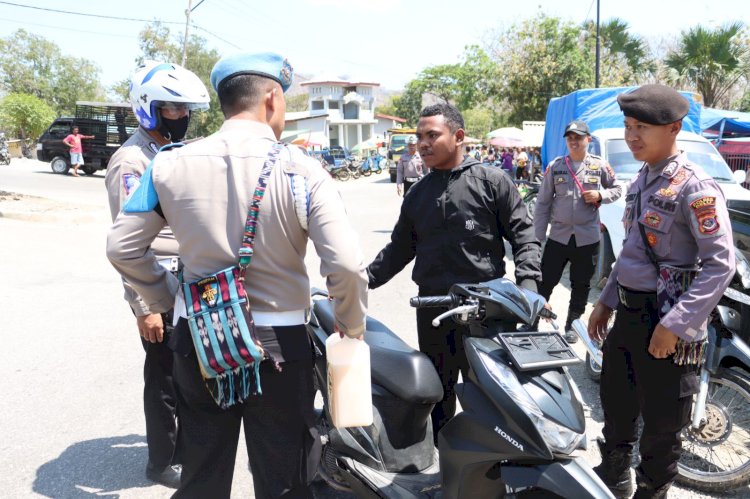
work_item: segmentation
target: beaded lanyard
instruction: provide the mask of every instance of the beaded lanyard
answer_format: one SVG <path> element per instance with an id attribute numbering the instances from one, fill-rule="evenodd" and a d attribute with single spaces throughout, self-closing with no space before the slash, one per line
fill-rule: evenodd
<path id="1" fill-rule="evenodd" d="M 250 262 L 253 255 L 253 246 L 257 228 L 259 208 L 267 187 L 268 179 L 281 151 L 283 144 L 278 142 L 273 145 L 263 166 L 250 204 L 244 230 L 242 246 L 239 250 L 239 281 L 244 283 L 246 269 Z"/>

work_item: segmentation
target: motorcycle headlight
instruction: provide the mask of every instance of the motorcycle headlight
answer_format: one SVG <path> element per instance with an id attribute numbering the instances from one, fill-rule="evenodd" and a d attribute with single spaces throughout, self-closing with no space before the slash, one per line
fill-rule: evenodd
<path id="1" fill-rule="evenodd" d="M 736 267 L 736 272 L 740 277 L 742 286 L 746 289 L 750 289 L 750 264 L 744 254 L 739 250 L 735 247 Z"/>
<path id="2" fill-rule="evenodd" d="M 523 387 L 514 372 L 504 364 L 495 361 L 486 352 L 478 351 L 480 360 L 493 378 L 499 383 L 504 390 L 532 421 L 544 440 L 554 453 L 569 455 L 578 445 L 584 435 L 556 423 L 548 419 L 538 405 Z"/>

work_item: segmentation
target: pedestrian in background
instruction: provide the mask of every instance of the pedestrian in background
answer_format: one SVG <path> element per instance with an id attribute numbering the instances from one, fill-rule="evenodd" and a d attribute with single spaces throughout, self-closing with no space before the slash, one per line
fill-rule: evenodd
<path id="1" fill-rule="evenodd" d="M 72 175 L 78 177 L 78 170 L 84 163 L 82 143 L 82 139 L 93 139 L 96 137 L 92 135 L 83 135 L 79 133 L 79 127 L 75 126 L 72 129 L 72 133 L 67 136 L 63 139 L 63 143 L 69 147 L 70 151 L 71 164 L 73 167 Z"/>
<path id="2" fill-rule="evenodd" d="M 162 146 L 184 139 L 191 114 L 194 110 L 209 108 L 209 97 L 207 89 L 195 74 L 175 64 L 147 61 L 139 66 L 132 75 L 130 85 L 130 104 L 139 123 L 138 129 L 113 155 L 108 164 L 105 179 L 113 222 L 130 195 L 136 190 L 147 167 Z M 143 397 L 149 460 L 146 469 L 146 477 L 167 487 L 178 488 L 180 481 L 180 469 L 175 465 L 175 445 L 177 428 L 175 418 L 175 396 L 172 378 L 172 351 L 168 346 L 172 330 L 172 310 L 164 314 L 152 311 L 127 281 L 123 280 L 125 298 L 136 317 L 136 324 L 145 353 Z M 153 242 L 151 249 L 159 264 L 176 275 L 179 269 L 179 247 L 170 228 L 166 225 Z"/>
<path id="3" fill-rule="evenodd" d="M 673 89 L 662 85 L 644 85 L 634 91 L 618 95 L 618 103 L 624 114 L 625 140 L 635 159 L 645 163 L 628 188 L 624 219 L 626 235 L 621 252 L 589 320 L 588 333 L 593 340 L 604 340 L 600 393 L 604 415 L 603 438 L 598 441 L 603 461 L 594 470 L 617 498 L 630 497 L 633 491 L 630 468 L 634 446 L 638 440 L 641 460 L 636 472 L 636 499 L 665 498 L 677 474 L 677 464 L 681 451 L 681 431 L 689 424 L 692 401 L 698 387 L 696 372 L 702 362 L 707 333 L 707 318 L 717 304 L 735 272 L 732 232 L 724 196 L 715 180 L 678 148 L 677 137 L 689 108 L 689 102 Z M 607 335 L 607 326 L 613 310 L 617 312 L 612 330 Z M 644 422 L 640 437 L 637 432 L 639 415 Z"/>

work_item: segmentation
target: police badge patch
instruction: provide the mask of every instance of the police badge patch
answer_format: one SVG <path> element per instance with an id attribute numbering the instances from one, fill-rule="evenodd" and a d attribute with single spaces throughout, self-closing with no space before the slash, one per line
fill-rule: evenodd
<path id="1" fill-rule="evenodd" d="M 692 210 L 693 220 L 693 224 L 700 234 L 704 237 L 710 237 L 718 235 L 721 227 L 716 211 L 716 197 L 712 196 L 703 196 L 691 202 L 690 206 Z"/>
<path id="2" fill-rule="evenodd" d="M 644 224 L 652 228 L 658 228 L 661 224 L 662 218 L 657 212 L 653 211 L 649 211 L 645 213 L 643 220 Z"/>
<path id="3" fill-rule="evenodd" d="M 682 183 L 686 180 L 688 176 L 688 172 L 685 168 L 681 169 L 671 178 L 670 183 L 672 185 L 678 185 Z"/>
<path id="4" fill-rule="evenodd" d="M 218 281 L 215 275 L 201 280 L 197 283 L 197 286 L 200 290 L 201 294 L 201 298 L 207 303 L 209 307 L 213 307 L 216 304 L 219 291 L 218 286 Z"/>
<path id="5" fill-rule="evenodd" d="M 133 173 L 125 173 L 122 177 L 123 187 L 126 196 L 129 196 L 131 192 L 135 190 L 140 184 L 140 175 Z"/>
<path id="6" fill-rule="evenodd" d="M 668 198 L 672 198 L 675 197 L 677 193 L 669 187 L 665 187 L 667 188 L 662 188 L 657 191 L 656 195 L 660 197 Z"/>
<path id="7" fill-rule="evenodd" d="M 280 78 L 283 85 L 291 85 L 292 81 L 293 73 L 293 69 L 287 59 L 284 59 L 282 67 L 280 71 Z"/>

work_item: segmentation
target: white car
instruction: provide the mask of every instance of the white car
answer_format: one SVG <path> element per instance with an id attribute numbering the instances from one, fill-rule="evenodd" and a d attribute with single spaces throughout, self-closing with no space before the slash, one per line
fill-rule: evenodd
<path id="1" fill-rule="evenodd" d="M 603 288 L 604 281 L 621 250 L 625 235 L 622 219 L 625 207 L 625 194 L 630 181 L 640 169 L 643 163 L 634 158 L 625 141 L 623 128 L 598 129 L 592 133 L 592 140 L 588 151 L 607 160 L 614 170 L 618 180 L 623 186 L 623 194 L 618 201 L 599 207 L 602 236 L 598 262 L 593 282 Z M 746 175 L 745 171 L 732 172 L 723 158 L 709 141 L 697 134 L 681 131 L 678 136 L 678 148 L 686 152 L 689 159 L 700 166 L 715 179 L 722 189 L 727 200 L 743 200 L 750 201 L 750 192 L 739 184 L 744 181 Z"/>

